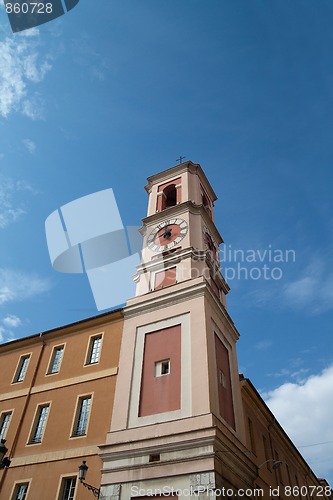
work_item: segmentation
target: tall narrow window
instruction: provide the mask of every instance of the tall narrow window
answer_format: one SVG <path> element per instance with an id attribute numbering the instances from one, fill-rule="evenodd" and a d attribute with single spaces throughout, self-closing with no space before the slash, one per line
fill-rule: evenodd
<path id="1" fill-rule="evenodd" d="M 269 450 L 268 445 L 268 443 L 266 438 L 263 434 L 263 444 L 264 452 L 265 456 L 266 466 L 269 471 L 271 471 L 271 462 Z"/>
<path id="2" fill-rule="evenodd" d="M 203 206 L 209 215 L 211 219 L 212 217 L 211 204 L 208 198 L 204 192 L 202 192 L 202 202 Z"/>
<path id="3" fill-rule="evenodd" d="M 292 486 L 290 471 L 288 464 L 286 462 L 285 467 L 286 465 L 287 475 L 288 481 L 287 485 L 290 486 L 288 485 Z"/>
<path id="4" fill-rule="evenodd" d="M 62 480 L 62 483 L 60 491 L 59 500 L 73 500 L 74 498 L 76 483 L 76 477 L 67 477 Z"/>
<path id="5" fill-rule="evenodd" d="M 14 378 L 14 382 L 19 382 L 23 381 L 24 378 L 26 373 L 30 357 L 30 355 L 25 355 L 20 358 L 19 364 Z"/>
<path id="6" fill-rule="evenodd" d="M 220 369 L 219 372 L 219 381 L 220 385 L 224 388 L 226 388 L 227 384 L 226 380 L 226 376 L 224 372 Z"/>
<path id="7" fill-rule="evenodd" d="M 276 475 L 279 483 L 280 483 L 284 482 L 282 480 L 281 466 L 275 468 Z M 277 451 L 275 449 L 274 453 L 276 462 L 280 462 L 279 456 Z"/>
<path id="8" fill-rule="evenodd" d="M 91 396 L 86 396 L 79 398 L 74 427 L 73 434 L 75 436 L 81 436 L 86 435 L 88 421 L 91 405 Z"/>
<path id="9" fill-rule="evenodd" d="M 42 440 L 43 435 L 49 410 L 49 404 L 45 405 L 39 406 L 37 412 L 30 440 L 29 442 L 32 443 L 40 443 Z"/>
<path id="10" fill-rule="evenodd" d="M 0 421 L 0 439 L 5 439 L 7 430 L 8 428 L 12 413 L 13 412 L 5 412 L 1 414 Z"/>
<path id="11" fill-rule="evenodd" d="M 22 483 L 16 485 L 12 499 L 15 500 L 25 500 L 26 498 L 27 493 L 28 489 L 28 483 Z"/>
<path id="12" fill-rule="evenodd" d="M 298 498 L 300 499 L 302 498 L 301 496 L 299 483 L 297 475 L 295 475 L 295 482 L 297 487 L 297 491 L 299 492 Z"/>
<path id="13" fill-rule="evenodd" d="M 102 335 L 98 335 L 98 336 L 93 337 L 90 339 L 90 343 L 89 348 L 86 364 L 91 364 L 96 363 L 99 361 L 101 348 L 102 340 Z"/>
<path id="14" fill-rule="evenodd" d="M 64 346 L 59 346 L 55 348 L 54 349 L 52 355 L 51 361 L 48 372 L 49 374 L 53 374 L 59 372 L 60 368 L 60 366 L 64 350 Z"/>
<path id="15" fill-rule="evenodd" d="M 248 420 L 248 427 L 250 440 L 251 450 L 255 455 L 256 453 L 256 446 L 254 434 L 253 424 L 251 419 L 249 417 Z"/>

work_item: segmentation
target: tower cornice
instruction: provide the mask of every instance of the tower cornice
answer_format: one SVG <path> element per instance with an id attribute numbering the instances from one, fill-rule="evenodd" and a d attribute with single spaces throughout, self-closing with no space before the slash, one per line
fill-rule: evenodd
<path id="1" fill-rule="evenodd" d="M 177 176 L 186 172 L 199 176 L 200 180 L 210 197 L 213 202 L 217 200 L 217 197 L 207 178 L 200 165 L 201 164 L 195 164 L 190 160 L 180 164 L 153 175 L 147 178 L 148 184 L 144 187 L 148 194 L 151 194 L 152 186 L 157 183 L 162 183 L 168 180 L 173 177 Z"/>
<path id="2" fill-rule="evenodd" d="M 162 290 L 152 291 L 148 294 L 129 299 L 123 310 L 124 316 L 127 319 L 131 317 L 135 317 L 142 314 L 177 304 L 188 300 L 197 296 L 203 296 L 205 292 L 205 288 L 207 284 L 206 280 L 201 276 L 195 279 L 189 279 L 173 286 Z"/>
<path id="3" fill-rule="evenodd" d="M 160 254 L 157 258 L 149 262 L 140 264 L 137 268 L 137 272 L 133 278 L 135 282 L 138 279 L 140 274 L 165 269 L 170 264 L 177 264 L 187 258 L 191 258 L 197 260 L 205 261 L 209 270 L 214 278 L 214 281 L 219 284 L 221 289 L 227 294 L 231 290 L 228 284 L 225 280 L 219 268 L 211 257 L 210 253 L 205 250 L 198 250 L 192 247 L 187 248 L 178 250 L 179 251 L 166 255 Z"/>
<path id="4" fill-rule="evenodd" d="M 144 236 L 148 225 L 156 224 L 162 219 L 166 219 L 174 217 L 181 216 L 187 209 L 190 214 L 201 215 L 207 227 L 212 234 L 218 245 L 224 242 L 222 237 L 211 218 L 209 216 L 203 205 L 198 205 L 189 200 L 167 208 L 161 212 L 157 212 L 153 214 L 142 219 L 143 226 L 139 230 L 140 234 Z"/>

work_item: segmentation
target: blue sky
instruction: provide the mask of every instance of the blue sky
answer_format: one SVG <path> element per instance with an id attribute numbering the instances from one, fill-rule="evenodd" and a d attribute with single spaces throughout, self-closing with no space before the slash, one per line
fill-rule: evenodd
<path id="1" fill-rule="evenodd" d="M 0 6 L 0 330 L 2 341 L 25 336 L 97 314 L 86 276 L 55 273 L 50 263 L 44 229 L 45 220 L 56 208 L 82 196 L 112 187 L 125 225 L 140 225 L 140 219 L 146 215 L 147 196 L 143 188 L 147 176 L 174 165 L 180 153 L 202 166 L 219 198 L 215 209 L 216 223 L 229 251 L 255 252 L 255 262 L 241 262 L 235 258 L 221 264 L 231 272 L 240 266 L 246 269 L 229 281 L 228 309 L 241 334 L 238 349 L 240 371 L 252 380 L 316 472 L 333 480 L 333 431 L 331 421 L 333 406 L 333 346 L 332 335 L 333 311 L 333 212 L 332 208 L 333 160 L 333 5 L 331 1 L 227 0 L 144 0 L 138 1 L 83 0 L 70 13 L 41 27 L 12 35 L 4 8 Z M 282 254 L 291 249 L 296 257 L 288 262 L 270 262 L 268 250 Z M 308 406 L 320 408 L 316 417 L 309 415 Z M 304 421 L 300 427 L 292 417 L 303 414 Z M 271 269 L 277 267 L 279 279 L 271 279 Z M 268 279 L 263 278 L 263 265 L 269 266 Z"/>

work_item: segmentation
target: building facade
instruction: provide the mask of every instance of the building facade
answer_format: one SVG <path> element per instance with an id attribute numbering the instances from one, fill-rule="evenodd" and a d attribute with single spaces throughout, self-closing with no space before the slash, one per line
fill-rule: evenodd
<path id="1" fill-rule="evenodd" d="M 84 459 L 89 463 L 89 478 L 93 484 L 100 485 L 100 464 L 98 445 L 105 441 L 105 436 L 110 424 L 123 323 L 122 311 L 116 311 L 0 346 L 2 373 L 0 384 L 0 437 L 5 440 L 11 462 L 10 467 L 0 471 L 0 499 L 30 500 L 69 499 L 74 498 L 89 499 L 92 493 L 78 483 L 78 468 Z"/>
<path id="2" fill-rule="evenodd" d="M 255 489 L 265 494 L 261 498 L 300 498 L 308 500 L 314 498 L 333 498 L 330 487 L 324 479 L 318 479 L 293 444 L 249 380 L 240 375 L 240 382 L 247 439 L 246 445 L 252 460 L 257 469 L 257 476 L 255 482 Z"/>
<path id="3" fill-rule="evenodd" d="M 229 290 L 220 269 L 219 246 L 223 240 L 214 222 L 214 204 L 216 196 L 200 166 L 189 161 L 147 178 L 148 211 L 140 231 L 143 239 L 142 261 L 135 274 L 136 294 L 123 309 L 0 346 L 1 361 L 6 376 L 1 380 L 0 433 L 7 441 L 11 466 L 0 472 L 0 498 L 12 500 L 82 500 L 91 498 L 93 492 L 78 482 L 78 467 L 83 459 L 89 467 L 89 483 L 99 488 L 99 498 L 109 500 L 170 496 L 181 499 L 221 497 L 230 498 L 332 498 L 329 486 L 322 480 L 318 480 L 271 413 L 249 380 L 239 375 L 236 348 L 239 334 L 227 311 L 226 296 Z"/>
<path id="4" fill-rule="evenodd" d="M 276 422 L 261 398 L 246 379 L 239 380 L 236 347 L 239 334 L 227 311 L 226 298 L 229 288 L 222 275 L 218 249 L 223 240 L 214 222 L 214 204 L 216 196 L 200 166 L 189 161 L 148 178 L 148 212 L 141 229 L 143 239 L 142 262 L 136 273 L 136 296 L 128 301 L 124 310 L 124 327 L 111 428 L 100 454 L 103 464 L 101 498 L 117 500 L 164 495 L 180 498 L 208 498 L 212 496 L 253 498 L 264 497 L 290 498 L 290 492 L 300 499 L 301 492 L 312 498 L 321 498 L 323 487 Z M 326 488 L 325 493 L 330 496 L 330 489 Z M 311 485 L 318 489 L 305 489 Z M 285 486 L 295 488 L 289 491 Z"/>

